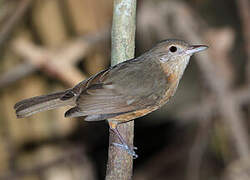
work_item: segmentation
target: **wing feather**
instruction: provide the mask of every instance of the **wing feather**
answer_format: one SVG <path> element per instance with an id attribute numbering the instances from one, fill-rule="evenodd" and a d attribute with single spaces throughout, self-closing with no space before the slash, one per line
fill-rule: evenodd
<path id="1" fill-rule="evenodd" d="M 80 83 L 76 88 L 79 92 L 76 101 L 77 106 L 69 110 L 65 115 L 71 117 L 84 116 L 91 121 L 103 119 L 103 117 L 108 118 L 117 114 L 136 111 L 150 106 L 154 106 L 158 102 L 160 98 L 164 93 L 165 88 L 167 83 L 165 80 L 164 72 L 159 71 L 159 69 L 153 71 L 153 73 L 149 73 L 148 71 L 151 71 L 152 65 L 152 61 L 147 67 L 147 63 L 141 64 L 137 61 L 129 61 L 129 62 L 115 66 L 103 71 L 92 77 L 87 81 L 86 80 L 82 89 Z M 151 80 L 158 77 L 160 83 Z M 157 64 L 155 66 L 159 68 Z M 145 78 L 141 78 L 142 75 Z"/>

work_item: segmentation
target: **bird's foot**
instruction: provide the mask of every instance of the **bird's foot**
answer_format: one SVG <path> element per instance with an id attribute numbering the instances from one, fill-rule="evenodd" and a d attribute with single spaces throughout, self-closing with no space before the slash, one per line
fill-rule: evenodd
<path id="1" fill-rule="evenodd" d="M 138 156 L 135 152 L 134 150 L 137 150 L 137 147 L 130 148 L 127 144 L 112 143 L 113 145 L 122 149 L 126 151 L 127 151 L 127 153 L 133 156 L 133 160 L 134 159 L 138 158 Z"/>

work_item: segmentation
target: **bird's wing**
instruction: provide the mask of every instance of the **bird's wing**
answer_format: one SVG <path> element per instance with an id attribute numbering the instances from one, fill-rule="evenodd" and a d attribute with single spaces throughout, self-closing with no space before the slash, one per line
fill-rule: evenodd
<path id="1" fill-rule="evenodd" d="M 160 99 L 164 93 L 166 88 L 166 78 L 164 73 L 160 68 L 158 64 L 151 62 L 144 62 L 137 60 L 131 60 L 124 63 L 122 63 L 116 66 L 114 66 L 94 76 L 84 83 L 84 88 L 81 92 L 77 98 L 76 102 L 77 106 L 73 108 L 66 112 L 65 116 L 69 117 L 73 117 L 82 116 L 95 115 L 100 118 L 92 118 L 94 120 L 101 120 L 104 118 L 109 118 L 111 114 L 113 116 L 145 108 L 151 106 L 155 105 Z M 101 114 L 103 118 L 100 119 Z"/>

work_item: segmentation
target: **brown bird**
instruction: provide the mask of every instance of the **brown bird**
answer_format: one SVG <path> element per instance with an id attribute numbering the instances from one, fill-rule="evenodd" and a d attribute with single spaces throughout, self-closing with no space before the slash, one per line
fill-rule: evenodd
<path id="1" fill-rule="evenodd" d="M 117 125 L 137 118 L 145 115 L 159 108 L 166 103 L 175 92 L 185 69 L 191 56 L 195 53 L 207 49 L 206 45 L 190 45 L 182 40 L 168 39 L 160 42 L 151 49 L 140 56 L 136 58 L 125 61 L 100 72 L 81 82 L 74 87 L 65 91 L 54 93 L 47 95 L 39 96 L 23 100 L 15 104 L 14 108 L 18 118 L 24 118 L 41 111 L 48 110 L 68 105 L 74 106 L 65 113 L 65 117 L 83 117 L 87 121 L 99 121 L 107 119 L 110 127 L 120 139 L 121 144 L 113 144 L 122 148 L 135 157 L 137 157 L 133 149 L 129 147 L 117 129 Z"/>

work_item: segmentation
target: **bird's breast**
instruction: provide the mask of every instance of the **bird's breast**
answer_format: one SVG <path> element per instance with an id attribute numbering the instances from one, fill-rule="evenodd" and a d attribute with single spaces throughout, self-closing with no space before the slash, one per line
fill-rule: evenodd
<path id="1" fill-rule="evenodd" d="M 178 86 L 179 81 L 177 80 L 174 81 L 167 87 L 165 92 L 159 103 L 159 106 L 161 106 L 167 103 L 170 98 L 174 95 Z"/>

